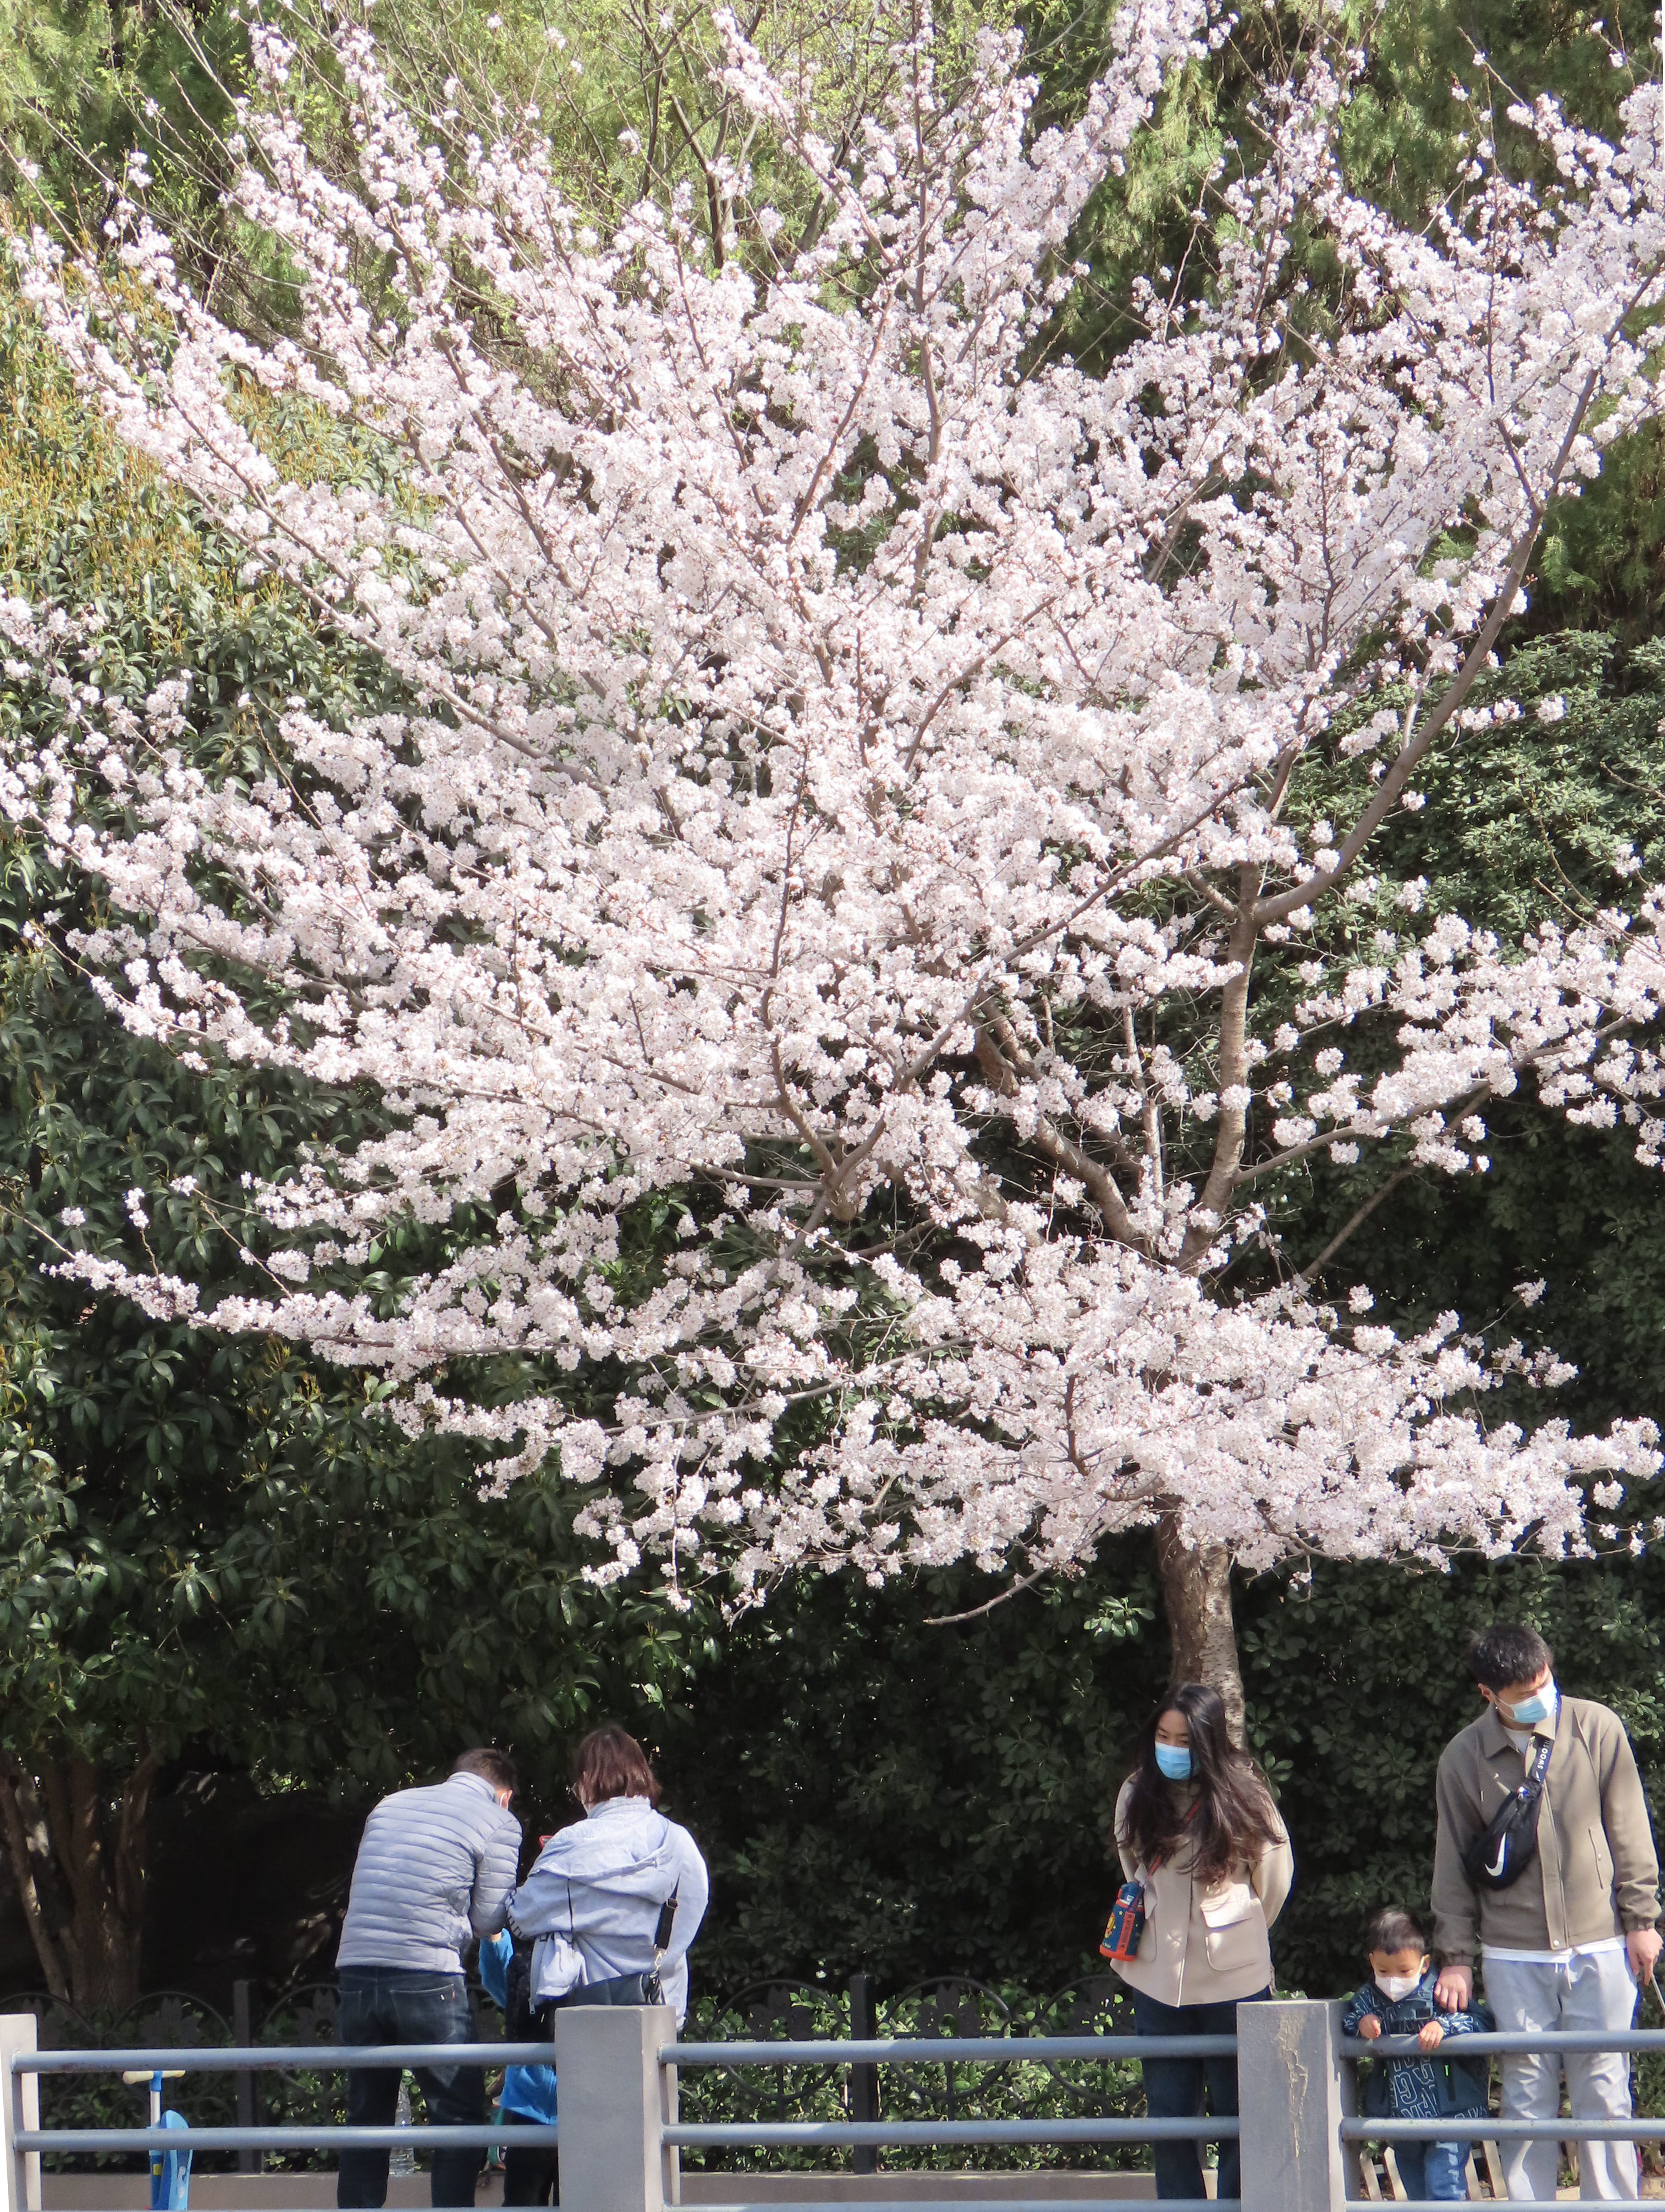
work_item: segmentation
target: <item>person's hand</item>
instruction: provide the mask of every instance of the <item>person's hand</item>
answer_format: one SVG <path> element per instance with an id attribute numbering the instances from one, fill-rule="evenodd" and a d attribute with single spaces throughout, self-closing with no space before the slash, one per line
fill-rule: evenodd
<path id="1" fill-rule="evenodd" d="M 1468 1966 L 1455 1962 L 1442 1966 L 1436 1983 L 1434 1995 L 1436 2002 L 1441 2009 L 1449 2012 L 1468 2011 L 1470 2007 L 1473 1988 L 1473 1974 Z"/>
<path id="2" fill-rule="evenodd" d="M 1363 2017 L 1358 2025 L 1357 2033 L 1359 2037 L 1368 2041 L 1378 2039 L 1383 2032 L 1380 2017 L 1371 2013 Z"/>
<path id="3" fill-rule="evenodd" d="M 1630 1930 L 1626 1936 L 1626 1951 L 1632 1977 L 1639 1986 L 1646 1982 L 1652 1975 L 1665 1942 L 1656 1928 Z"/>
<path id="4" fill-rule="evenodd" d="M 1438 2021 L 1431 2021 L 1424 2024 L 1419 2033 L 1418 2039 L 1419 2046 L 1425 2051 L 1432 2051 L 1439 2047 L 1444 2038 L 1445 2030 Z"/>

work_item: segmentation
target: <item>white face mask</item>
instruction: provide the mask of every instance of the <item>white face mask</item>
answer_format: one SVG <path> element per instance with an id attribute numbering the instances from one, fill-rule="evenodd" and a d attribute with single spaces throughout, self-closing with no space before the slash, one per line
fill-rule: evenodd
<path id="1" fill-rule="evenodd" d="M 1391 2002 L 1399 2002 L 1413 1994 L 1419 1985 L 1422 1977 L 1419 1974 L 1407 1975 L 1387 1975 L 1376 1977 L 1376 1984 Z"/>

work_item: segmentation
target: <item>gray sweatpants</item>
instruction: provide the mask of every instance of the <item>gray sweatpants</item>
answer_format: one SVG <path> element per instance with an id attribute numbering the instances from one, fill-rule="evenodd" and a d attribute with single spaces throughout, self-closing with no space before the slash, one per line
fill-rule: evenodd
<path id="1" fill-rule="evenodd" d="M 1546 1963 L 1484 1959 L 1485 1989 L 1501 2033 L 1528 2033 L 1632 2027 L 1638 1995 L 1623 1952 L 1608 1952 Z M 1624 2118 L 1632 2114 L 1629 2056 L 1624 2052 L 1509 2055 L 1501 2059 L 1503 2118 L 1553 2118 L 1559 2113 L 1561 2073 L 1565 2068 L 1571 2114 L 1577 2118 Z M 1632 2142 L 1583 2142 L 1579 2145 L 1583 2199 L 1635 2200 L 1639 2197 L 1638 2154 Z M 1553 2200 L 1556 2194 L 1559 2147 L 1556 2141 L 1510 2141 L 1505 2124 L 1498 2133 L 1510 2198 Z"/>

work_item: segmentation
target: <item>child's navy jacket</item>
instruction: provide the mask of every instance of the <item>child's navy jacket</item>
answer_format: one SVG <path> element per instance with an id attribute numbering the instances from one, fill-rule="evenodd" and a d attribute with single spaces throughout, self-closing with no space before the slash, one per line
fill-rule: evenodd
<path id="1" fill-rule="evenodd" d="M 1433 1994 L 1437 1972 L 1431 1967 L 1414 1992 L 1398 2001 L 1389 2000 L 1372 1980 L 1356 1991 L 1343 2014 L 1343 2033 L 1354 2037 L 1364 2017 L 1373 2013 L 1381 2020 L 1383 2036 L 1414 2036 L 1429 2020 L 1438 2020 L 1448 2039 L 1434 2053 L 1372 2061 L 1362 2085 L 1362 2107 L 1366 2118 L 1427 2118 L 1485 2117 L 1489 2108 L 1489 2059 L 1449 2055 L 1449 2040 L 1461 2035 L 1494 2032 L 1494 2020 L 1484 2004 L 1467 2012 L 1446 2013 L 1435 2007 Z"/>

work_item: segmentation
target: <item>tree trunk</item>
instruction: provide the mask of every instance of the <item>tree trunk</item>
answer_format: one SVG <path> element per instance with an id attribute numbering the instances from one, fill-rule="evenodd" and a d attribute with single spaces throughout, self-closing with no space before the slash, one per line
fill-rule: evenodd
<path id="1" fill-rule="evenodd" d="M 1222 1546 L 1196 1546 L 1182 1535 L 1176 1514 L 1164 1513 L 1158 1523 L 1158 1555 L 1171 1649 L 1170 1685 L 1197 1681 L 1216 1687 L 1224 1698 L 1232 1739 L 1240 1746 L 1244 1742 L 1244 1698 L 1232 1614 L 1230 1555 Z"/>
<path id="2" fill-rule="evenodd" d="M 153 1760 L 143 1746 L 137 1763 L 119 1783 L 80 1754 L 11 1766 L 0 1776 L 0 1821 L 26 1918 L 47 1989 L 85 2013 L 124 2011 L 138 1996 Z"/>

